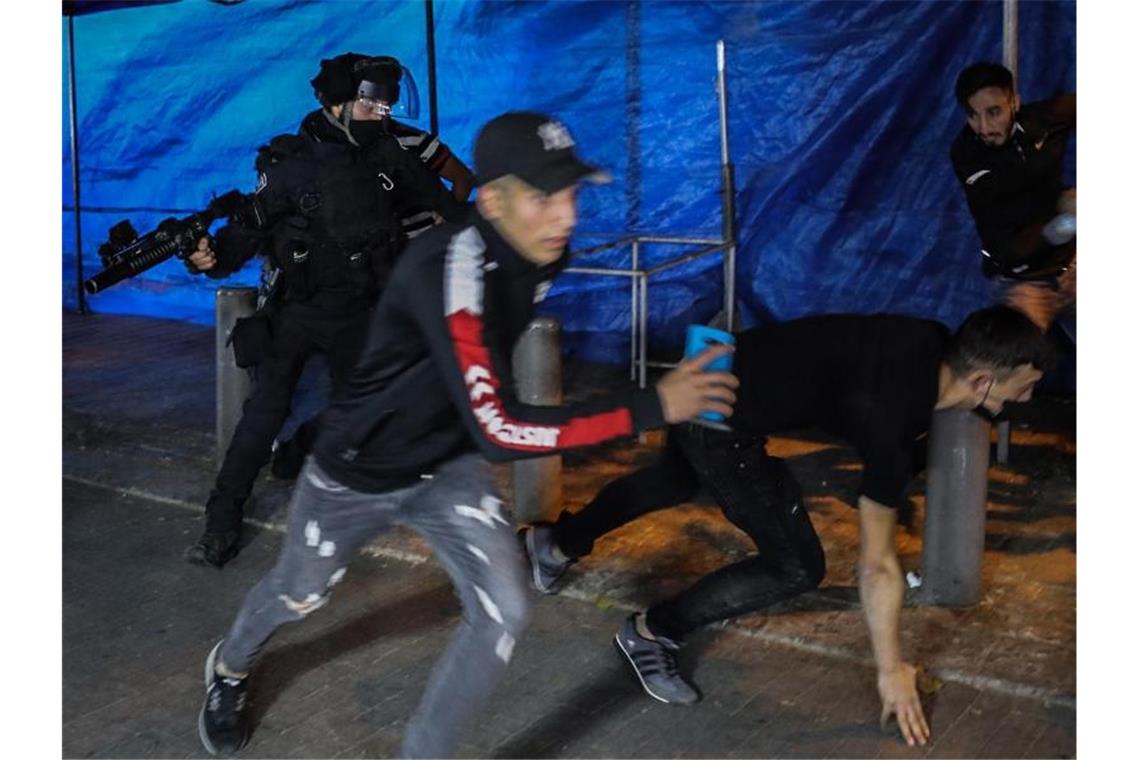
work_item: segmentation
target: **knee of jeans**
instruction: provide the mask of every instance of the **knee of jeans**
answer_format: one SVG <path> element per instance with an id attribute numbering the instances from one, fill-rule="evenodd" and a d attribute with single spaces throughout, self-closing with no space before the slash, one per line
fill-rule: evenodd
<path id="1" fill-rule="evenodd" d="M 491 640 L 495 656 L 504 663 L 509 663 L 516 643 L 529 622 L 531 615 L 530 595 L 525 584 L 499 584 L 489 590 L 476 583 L 472 585 L 473 594 L 468 596 L 464 614 L 465 624 L 485 631 L 485 640 Z"/>
<path id="2" fill-rule="evenodd" d="M 278 595 L 278 599 L 284 604 L 287 609 L 299 618 L 304 618 L 321 607 L 328 603 L 329 593 L 322 594 L 314 592 L 304 596 L 303 598 L 298 598 L 285 594 Z"/>
<path id="3" fill-rule="evenodd" d="M 497 583 L 492 587 L 485 587 L 477 583 L 473 586 L 476 605 L 470 612 L 485 624 L 491 624 L 504 630 L 514 636 L 518 636 L 528 625 L 532 612 L 531 596 L 525 583 Z"/>
<path id="4" fill-rule="evenodd" d="M 343 578 L 346 571 L 344 566 L 334 571 L 324 582 L 323 586 L 311 591 L 306 587 L 313 587 L 317 584 L 304 584 L 282 591 L 277 597 L 287 609 L 299 618 L 303 618 L 327 604 L 329 600 L 332 588 Z"/>

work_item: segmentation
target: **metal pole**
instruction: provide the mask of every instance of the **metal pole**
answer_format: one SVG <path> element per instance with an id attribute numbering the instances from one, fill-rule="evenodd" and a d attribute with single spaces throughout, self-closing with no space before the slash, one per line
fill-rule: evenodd
<path id="1" fill-rule="evenodd" d="M 638 331 L 638 317 L 639 313 L 638 306 L 638 281 L 636 277 L 631 279 L 631 343 L 630 347 L 631 353 L 630 376 L 631 381 L 635 381 L 637 377 Z M 632 244 L 631 270 L 636 272 L 639 267 L 639 241 L 635 239 Z"/>
<path id="2" fill-rule="evenodd" d="M 626 45 L 625 120 L 627 151 L 626 190 L 626 227 L 636 232 L 641 229 L 641 175 L 639 134 L 641 125 L 640 56 L 641 47 L 640 30 L 641 0 L 627 0 L 626 17 L 627 39 Z"/>
<path id="3" fill-rule="evenodd" d="M 945 410 L 934 413 L 929 439 L 921 590 L 918 596 L 923 603 L 947 606 L 968 606 L 977 603 L 981 597 L 990 432 L 990 423 L 972 411 Z"/>
<path id="4" fill-rule="evenodd" d="M 1012 73 L 1016 91 L 1018 79 L 1018 43 L 1019 39 L 1018 8 L 1017 0 L 1003 0 L 1003 61 L 1005 66 Z"/>
<path id="5" fill-rule="evenodd" d="M 727 328 L 730 332 L 735 329 L 735 254 L 736 250 L 734 197 L 735 192 L 734 169 L 729 157 L 727 91 L 725 77 L 725 45 L 723 39 L 716 42 L 718 111 L 720 127 L 722 178 L 722 224 L 724 241 L 730 244 L 724 255 L 724 310 Z"/>
<path id="6" fill-rule="evenodd" d="M 83 284 L 83 254 L 80 211 L 79 152 L 77 121 L 77 104 L 75 66 L 74 25 L 74 16 L 68 14 L 68 54 L 69 66 L 68 74 L 71 160 L 75 230 L 75 253 L 77 277 L 77 312 L 86 315 L 88 311 Z"/>
<path id="7" fill-rule="evenodd" d="M 439 135 L 437 104 L 436 73 L 435 46 L 433 0 L 425 0 L 425 13 L 428 71 L 429 104 L 430 118 L 430 129 L 432 134 Z"/>
<path id="8" fill-rule="evenodd" d="M 639 388 L 646 388 L 647 359 L 647 331 L 648 327 L 647 304 L 647 275 L 641 274 L 637 279 L 639 286 L 639 367 L 638 382 Z"/>
<path id="9" fill-rule="evenodd" d="M 512 361 L 518 397 L 523 403 L 544 406 L 556 406 L 562 403 L 562 382 L 559 320 L 551 317 L 538 317 L 529 324 L 515 347 Z M 561 455 L 516 461 L 512 464 L 514 507 L 514 515 L 517 522 L 531 522 L 555 519 L 561 508 L 562 498 L 561 475 Z"/>
<path id="10" fill-rule="evenodd" d="M 1003 420 L 998 423 L 996 454 L 996 460 L 998 464 L 1007 464 L 1009 461 L 1011 424 L 1009 420 Z"/>
<path id="11" fill-rule="evenodd" d="M 240 418 L 243 405 L 250 392 L 252 385 L 250 373 L 235 364 L 233 352 L 227 343 L 236 320 L 253 314 L 256 308 L 257 288 L 222 287 L 216 291 L 215 308 L 216 403 L 216 457 L 219 468 L 223 461 L 235 428 Z"/>

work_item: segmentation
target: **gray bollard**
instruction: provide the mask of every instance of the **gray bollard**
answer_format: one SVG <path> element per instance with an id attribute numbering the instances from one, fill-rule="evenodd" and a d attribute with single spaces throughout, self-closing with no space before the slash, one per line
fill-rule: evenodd
<path id="1" fill-rule="evenodd" d="M 999 422 L 997 435 L 996 460 L 998 464 L 1008 464 L 1010 451 L 1011 424 L 1008 419 Z"/>
<path id="2" fill-rule="evenodd" d="M 512 363 L 518 398 L 524 403 L 537 405 L 554 406 L 562 403 L 562 382 L 559 320 L 551 317 L 538 317 L 529 324 L 515 346 Z M 512 472 L 515 520 L 520 523 L 555 519 L 561 507 L 562 498 L 561 477 L 561 455 L 517 461 L 512 464 Z"/>
<path id="3" fill-rule="evenodd" d="M 990 422 L 971 411 L 943 410 L 934 413 L 929 439 L 921 590 L 917 597 L 922 603 L 946 606 L 970 606 L 980 601 L 990 443 Z"/>
<path id="4" fill-rule="evenodd" d="M 220 467 L 241 414 L 243 403 L 249 395 L 252 384 L 250 372 L 235 365 L 232 347 L 227 344 L 231 330 L 238 319 L 253 314 L 256 308 L 257 288 L 243 288 L 223 287 L 216 290 L 215 312 L 216 400 L 216 461 Z"/>

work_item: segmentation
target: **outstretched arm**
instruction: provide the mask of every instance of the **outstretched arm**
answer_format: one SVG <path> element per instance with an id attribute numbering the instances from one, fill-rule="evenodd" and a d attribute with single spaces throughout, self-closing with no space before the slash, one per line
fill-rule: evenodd
<path id="1" fill-rule="evenodd" d="M 908 745 L 926 745 L 930 732 L 919 699 L 916 680 L 918 670 L 911 664 L 903 661 L 899 639 L 899 622 L 903 600 L 904 582 L 895 547 L 896 510 L 861 495 L 858 501 L 860 525 L 859 589 L 878 673 L 877 683 L 883 707 L 881 721 L 885 724 L 892 713 L 896 715 L 900 729 Z"/>

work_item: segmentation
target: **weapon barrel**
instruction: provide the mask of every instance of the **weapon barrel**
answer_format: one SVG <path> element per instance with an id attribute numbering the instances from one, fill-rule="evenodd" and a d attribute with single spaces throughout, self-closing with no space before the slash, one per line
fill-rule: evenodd
<path id="1" fill-rule="evenodd" d="M 86 292 L 93 295 L 102 291 L 109 287 L 150 268 L 173 256 L 179 250 L 176 240 L 167 240 L 152 248 L 143 248 L 138 253 L 129 256 L 84 281 L 83 285 Z"/>

